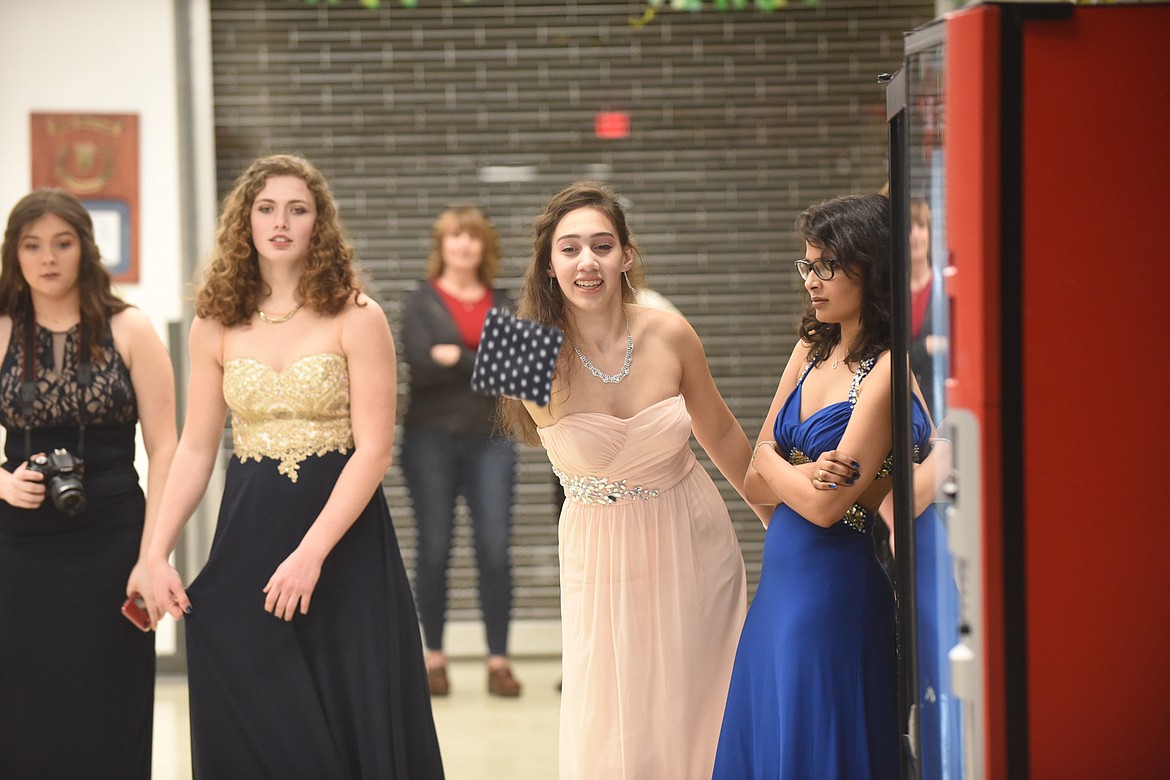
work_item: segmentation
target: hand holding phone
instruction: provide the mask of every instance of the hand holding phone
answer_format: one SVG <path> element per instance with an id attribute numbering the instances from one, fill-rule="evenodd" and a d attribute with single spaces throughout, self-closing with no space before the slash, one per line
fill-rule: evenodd
<path id="1" fill-rule="evenodd" d="M 148 632 L 152 630 L 149 615 L 145 608 L 145 603 L 141 596 L 136 595 L 130 597 L 122 604 L 121 609 L 122 614 L 134 625 L 143 632 Z"/>

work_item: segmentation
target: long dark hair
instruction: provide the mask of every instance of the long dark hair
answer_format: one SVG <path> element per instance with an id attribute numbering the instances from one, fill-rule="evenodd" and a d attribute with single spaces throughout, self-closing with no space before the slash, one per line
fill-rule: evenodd
<path id="1" fill-rule="evenodd" d="M 88 211 L 76 197 L 64 189 L 46 188 L 36 190 L 23 197 L 10 211 L 0 255 L 0 315 L 8 315 L 13 321 L 13 337 L 23 336 L 26 323 L 35 316 L 30 289 L 20 267 L 18 251 L 21 239 L 30 225 L 48 214 L 52 214 L 64 220 L 78 235 L 81 250 L 77 284 L 80 295 L 81 318 L 87 328 L 91 354 L 97 359 L 105 357 L 101 345 L 110 317 L 128 308 L 129 304 L 113 293 L 110 275 L 101 262 L 100 251 L 95 241 L 92 219 Z"/>
<path id="2" fill-rule="evenodd" d="M 891 346 L 891 277 L 890 210 L 888 198 L 878 194 L 840 196 L 809 207 L 797 218 L 796 229 L 805 241 L 838 260 L 837 272 L 860 280 L 862 289 L 861 326 L 854 343 L 847 346 L 847 361 L 856 362 L 879 355 Z M 799 329 L 799 337 L 811 346 L 808 360 L 815 365 L 830 356 L 841 338 L 840 326 L 835 323 L 823 323 L 818 320 L 810 301 L 803 314 Z"/>
<path id="3" fill-rule="evenodd" d="M 519 317 L 558 327 L 573 337 L 566 314 L 563 296 L 555 279 L 549 277 L 555 228 L 567 214 L 581 208 L 592 208 L 603 214 L 613 225 L 620 248 L 640 254 L 631 235 L 623 207 L 614 188 L 600 181 L 582 180 L 574 183 L 553 197 L 532 228 L 533 254 L 525 273 L 522 287 L 517 300 L 516 313 Z M 514 433 L 527 444 L 539 444 L 535 423 L 519 401 L 502 397 L 498 407 L 498 419 L 501 427 Z M 642 281 L 641 264 L 635 263 L 626 273 L 627 283 L 621 285 L 623 304 L 635 303 L 635 291 Z M 562 352 L 554 377 L 561 373 L 566 352 Z"/>

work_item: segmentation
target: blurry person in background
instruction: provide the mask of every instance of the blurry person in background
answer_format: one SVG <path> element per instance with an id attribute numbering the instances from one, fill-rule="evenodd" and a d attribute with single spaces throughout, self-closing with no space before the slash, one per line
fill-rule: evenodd
<path id="1" fill-rule="evenodd" d="M 925 459 L 914 469 L 914 516 L 916 583 L 916 622 L 918 638 L 918 677 L 919 767 L 924 780 L 944 777 L 961 765 L 961 708 L 952 687 L 949 650 L 959 643 L 959 597 L 942 509 L 936 506 L 940 486 L 950 467 L 951 443 L 946 438 L 932 438 Z M 931 263 L 931 210 L 925 199 L 914 197 L 910 204 L 911 368 L 931 417 L 937 425 L 944 410 L 942 381 L 945 376 L 946 332 L 942 280 Z M 879 557 L 893 579 L 895 555 L 893 493 L 884 498 L 878 513 L 884 522 L 874 526 Z"/>
<path id="2" fill-rule="evenodd" d="M 518 696 L 522 690 L 508 663 L 508 641 L 512 595 L 512 570 L 509 552 L 516 457 L 512 441 L 493 430 L 495 398 L 470 391 L 470 378 L 485 318 L 490 308 L 509 306 L 503 294 L 492 286 L 501 264 L 499 234 L 479 208 L 462 205 L 442 212 L 434 224 L 426 278 L 404 301 L 402 333 L 405 360 L 410 369 L 410 385 L 403 429 L 402 468 L 417 524 L 418 538 L 415 590 L 425 641 L 429 688 L 433 696 L 445 696 L 449 691 L 444 635 L 448 593 L 448 573 L 457 496 L 464 496 L 473 525 L 481 613 L 485 624 L 488 652 L 487 691 L 494 696 Z"/>
<path id="3" fill-rule="evenodd" d="M 910 257 L 911 325 L 911 367 L 918 381 L 921 392 L 930 413 L 937 420 L 942 411 L 936 393 L 937 358 L 945 351 L 945 339 L 935 304 L 942 294 L 941 281 L 932 265 L 931 254 L 931 210 L 923 198 L 913 198 L 911 202 L 911 224 L 909 242 Z"/>
<path id="4" fill-rule="evenodd" d="M 942 410 L 941 364 L 946 343 L 941 327 L 942 313 L 937 311 L 942 294 L 941 281 L 931 264 L 931 209 L 922 197 L 913 197 L 910 203 L 910 231 L 909 238 L 911 323 L 910 364 L 922 398 L 932 419 L 937 422 Z M 874 541 L 879 559 L 892 579 L 894 572 L 894 544 L 892 498 L 887 497 L 878 514 L 883 522 L 874 526 Z M 881 194 L 888 196 L 888 186 Z"/>
<path id="5" fill-rule="evenodd" d="M 96 246 L 91 216 L 76 198 L 62 189 L 45 189 L 26 195 L 11 211 L 4 236 L 0 274 L 0 343 L 6 346 L 0 370 L 0 422 L 7 433 L 0 482 L 0 778 L 150 777 L 155 666 L 154 636 L 130 624 L 118 610 L 128 596 L 153 602 L 144 556 L 176 446 L 174 378 L 168 353 L 147 317 L 115 295 Z M 139 421 L 149 464 L 145 497 L 135 468 L 136 426 Z"/>

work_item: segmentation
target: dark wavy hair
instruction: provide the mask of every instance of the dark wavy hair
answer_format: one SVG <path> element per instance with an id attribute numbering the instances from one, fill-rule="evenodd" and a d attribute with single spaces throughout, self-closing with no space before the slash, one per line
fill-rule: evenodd
<path id="1" fill-rule="evenodd" d="M 110 275 L 101 262 L 100 251 L 95 241 L 91 215 L 76 197 L 64 189 L 47 188 L 33 191 L 22 198 L 10 212 L 0 253 L 0 314 L 7 315 L 13 320 L 13 337 L 23 337 L 26 322 L 35 315 L 30 290 L 19 264 L 19 245 L 30 225 L 48 214 L 52 214 L 64 220 L 78 235 L 81 253 L 77 284 L 80 295 L 81 320 L 86 324 L 91 355 L 99 361 L 105 357 L 101 344 L 109 319 L 130 305 L 113 293 Z"/>
<path id="2" fill-rule="evenodd" d="M 567 214 L 581 208 L 592 208 L 603 214 L 614 226 L 620 246 L 640 257 L 640 253 L 629 229 L 623 206 L 615 189 L 605 182 L 582 180 L 574 183 L 554 196 L 535 222 L 532 230 L 533 254 L 526 270 L 516 306 L 516 316 L 560 328 L 570 337 L 574 336 L 566 314 L 563 296 L 554 277 L 550 278 L 555 228 Z M 504 430 L 513 432 L 520 440 L 533 445 L 540 443 L 534 422 L 519 400 L 501 398 L 498 407 L 498 422 Z M 622 284 L 622 301 L 627 304 L 635 303 L 635 290 L 642 282 L 641 264 L 635 263 L 626 274 L 628 284 Z M 561 373 L 567 352 L 562 351 L 554 377 Z"/>
<path id="3" fill-rule="evenodd" d="M 796 230 L 806 242 L 839 261 L 837 271 L 860 281 L 862 289 L 861 328 L 855 342 L 848 346 L 847 360 L 854 363 L 878 355 L 891 347 L 891 275 L 890 208 L 888 199 L 880 194 L 839 196 L 810 207 L 800 214 L 796 222 Z M 809 361 L 816 365 L 831 355 L 841 337 L 839 324 L 819 322 L 810 301 L 803 314 L 799 329 L 799 337 L 810 346 Z"/>
<path id="4" fill-rule="evenodd" d="M 338 314 L 350 299 L 356 300 L 362 289 L 355 266 L 357 254 L 344 232 L 331 191 L 322 174 L 306 159 L 291 155 L 279 154 L 256 159 L 236 181 L 231 192 L 224 198 L 212 255 L 195 296 L 195 313 L 201 317 L 210 317 L 229 327 L 249 321 L 257 310 L 259 300 L 269 292 L 260 275 L 257 253 L 251 231 L 251 212 L 255 199 L 271 176 L 292 176 L 303 180 L 314 197 L 316 217 L 309 245 L 304 257 L 305 266 L 295 294 L 300 303 L 322 314 Z"/>
<path id="5" fill-rule="evenodd" d="M 499 273 L 501 258 L 501 252 L 498 232 L 492 223 L 480 209 L 474 206 L 466 205 L 446 209 L 439 216 L 432 227 L 432 246 L 429 254 L 426 272 L 427 278 L 432 280 L 441 276 L 444 266 L 442 247 L 444 238 L 449 235 L 456 235 L 465 231 L 478 238 L 483 242 L 482 259 L 477 271 L 479 280 L 486 285 L 490 285 Z"/>

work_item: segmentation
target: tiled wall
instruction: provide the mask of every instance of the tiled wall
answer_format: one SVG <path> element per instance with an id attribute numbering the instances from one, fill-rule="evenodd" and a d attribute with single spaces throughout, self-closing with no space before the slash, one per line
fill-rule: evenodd
<path id="1" fill-rule="evenodd" d="M 549 196 L 578 177 L 612 180 L 627 198 L 633 231 L 641 243 L 650 283 L 680 307 L 703 339 L 715 379 L 732 410 L 754 440 L 794 340 L 801 290 L 791 263 L 804 249 L 791 230 L 796 213 L 809 204 L 835 194 L 878 189 L 886 179 L 885 94 L 876 77 L 900 67 L 902 34 L 932 18 L 932 0 L 822 0 L 816 5 L 793 4 L 769 14 L 747 11 L 661 12 L 644 27 L 631 24 L 646 8 L 641 2 L 540 2 L 536 0 L 421 0 L 414 10 L 388 0 L 377 10 L 364 9 L 354 0 L 312 5 L 292 0 L 211 0 L 218 174 L 221 195 L 254 156 L 280 151 L 302 153 L 319 165 L 335 189 L 346 225 L 355 240 L 375 293 L 397 328 L 400 296 L 422 276 L 431 224 L 441 208 L 469 201 L 484 207 L 501 231 L 505 253 L 504 286 L 515 286 L 530 254 L 527 232 Z M 542 451 L 525 449 L 521 456 L 514 540 L 517 618 L 558 616 L 556 525 L 549 467 Z M 452 618 L 476 618 L 475 579 L 469 529 L 460 524 L 452 578 Z M 760 564 L 763 529 L 725 484 L 725 491 L 754 587 Z M 413 561 L 414 526 L 397 466 L 385 483 L 408 565 Z M 604 141 L 593 134 L 596 112 L 625 111 L 631 120 L 628 138 Z"/>

